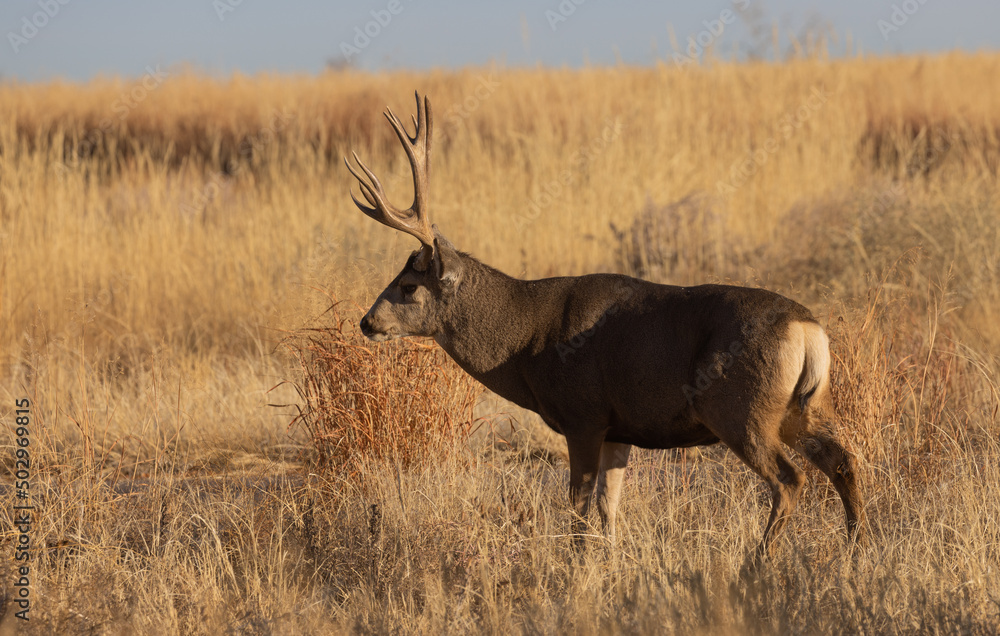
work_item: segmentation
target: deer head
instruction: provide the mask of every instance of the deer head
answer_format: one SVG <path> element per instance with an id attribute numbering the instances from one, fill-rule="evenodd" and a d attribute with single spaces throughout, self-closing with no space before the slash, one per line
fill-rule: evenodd
<path id="1" fill-rule="evenodd" d="M 352 191 L 351 196 L 358 208 L 368 216 L 387 226 L 411 235 L 420 241 L 421 247 L 410 256 L 401 272 L 384 290 L 361 321 L 362 332 L 371 339 L 378 341 L 405 336 L 435 336 L 441 323 L 441 314 L 456 291 L 461 277 L 461 261 L 456 250 L 430 222 L 427 211 L 432 129 L 432 118 L 430 102 L 416 94 L 417 114 L 414 118 L 415 133 L 410 137 L 401 121 L 388 108 L 385 115 L 405 150 L 411 167 L 414 187 L 414 200 L 409 209 L 403 210 L 390 203 L 378 178 L 358 157 L 356 153 L 352 154 L 363 175 L 345 158 L 348 168 L 358 181 L 367 205 L 359 200 Z"/>

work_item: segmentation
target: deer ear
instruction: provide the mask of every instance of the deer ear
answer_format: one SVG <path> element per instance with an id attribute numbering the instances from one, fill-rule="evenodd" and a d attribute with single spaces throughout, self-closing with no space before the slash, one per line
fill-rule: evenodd
<path id="1" fill-rule="evenodd" d="M 436 231 L 436 237 L 434 243 L 433 261 L 432 265 L 438 278 L 445 287 L 454 288 L 460 280 L 462 271 L 460 258 L 454 246 Z"/>
<path id="2" fill-rule="evenodd" d="M 452 251 L 453 252 L 457 252 L 457 250 L 453 244 L 441 233 L 437 225 L 433 223 L 432 229 L 435 239 L 435 245 L 440 245 Z"/>

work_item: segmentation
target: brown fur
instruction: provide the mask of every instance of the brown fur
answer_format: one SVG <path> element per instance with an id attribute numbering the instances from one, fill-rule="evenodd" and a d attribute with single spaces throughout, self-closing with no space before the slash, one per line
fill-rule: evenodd
<path id="1" fill-rule="evenodd" d="M 539 414 L 548 425 L 566 437 L 570 459 L 570 499 L 579 517 L 573 528 L 580 533 L 595 489 L 604 531 L 612 539 L 623 474 L 631 445 L 662 449 L 723 442 L 766 481 L 772 492 L 772 509 L 758 553 L 763 554 L 794 509 L 803 483 L 802 471 L 789 460 L 783 445 L 795 448 L 829 477 L 843 500 L 849 537 L 856 537 L 861 515 L 853 458 L 835 438 L 828 377 L 829 353 L 825 334 L 807 309 L 787 298 L 762 289 L 715 285 L 684 287 L 660 285 L 621 275 L 604 274 L 525 281 L 514 279 L 457 250 L 435 230 L 435 239 L 413 254 L 398 277 L 383 292 L 362 321 L 362 332 L 375 339 L 414 335 L 433 337 L 464 370 L 502 397 Z M 414 267 L 431 252 L 430 267 Z"/>

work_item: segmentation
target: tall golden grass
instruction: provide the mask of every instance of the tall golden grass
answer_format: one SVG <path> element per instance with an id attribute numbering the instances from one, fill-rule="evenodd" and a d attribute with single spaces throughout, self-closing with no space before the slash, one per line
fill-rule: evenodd
<path id="1" fill-rule="evenodd" d="M 36 631 L 182 633 L 455 632 L 996 633 L 1000 582 L 1000 356 L 1000 212 L 997 179 L 1000 139 L 1000 55 L 982 53 L 914 57 L 573 70 L 478 68 L 449 72 L 211 78 L 176 71 L 139 99 L 123 99 L 137 84 L 123 80 L 0 86 L 0 419 L 11 423 L 15 398 L 33 400 L 33 627 Z M 358 213 L 340 157 L 355 148 L 399 202 L 410 196 L 408 167 L 380 110 L 410 113 L 414 88 L 430 95 L 437 115 L 432 198 L 434 220 L 455 244 L 509 273 L 528 277 L 617 270 L 665 282 L 731 281 L 770 287 L 809 304 L 832 335 L 836 400 L 846 439 L 861 459 L 870 541 L 848 555 L 835 494 L 815 471 L 777 556 L 754 585 L 739 585 L 737 573 L 764 520 L 766 496 L 756 478 L 721 447 L 695 453 L 638 452 L 628 473 L 618 547 L 575 554 L 567 539 L 566 465 L 500 435 L 469 444 L 446 423 L 464 424 L 473 386 L 420 344 L 386 347 L 363 343 L 347 328 L 401 266 L 412 242 Z M 6 489 L 2 549 L 13 555 L 12 490 Z M 14 578 L 11 560 L 0 581 L 9 629 Z M 295 404 L 316 418 L 289 428 L 299 411 L 268 404 Z M 351 468 L 314 474 L 319 457 Z M 13 468 L 13 434 L 3 441 L 5 466 Z M 332 297 L 344 300 L 337 319 L 326 313 Z"/>

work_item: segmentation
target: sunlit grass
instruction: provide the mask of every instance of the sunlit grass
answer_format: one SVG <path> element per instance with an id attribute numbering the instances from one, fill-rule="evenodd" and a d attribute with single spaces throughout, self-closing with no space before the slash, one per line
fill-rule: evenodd
<path id="1" fill-rule="evenodd" d="M 0 85 L 0 414 L 7 423 L 16 398 L 31 397 L 36 430 L 32 452 L 38 513 L 33 625 L 41 632 L 394 632 L 693 633 L 994 632 L 998 626 L 1000 409 L 1000 209 L 996 182 L 1000 149 L 1000 55 L 951 56 L 674 67 L 565 70 L 472 69 L 456 72 L 209 78 L 174 72 L 125 113 L 115 102 L 130 83 Z M 330 297 L 348 327 L 401 266 L 414 241 L 368 220 L 350 202 L 351 178 L 340 158 L 355 148 L 399 203 L 411 197 L 408 167 L 381 110 L 412 113 L 414 88 L 431 96 L 436 119 L 431 195 L 432 218 L 458 247 L 511 274 L 529 277 L 614 270 L 672 283 L 731 281 L 769 287 L 807 303 L 832 335 L 837 406 L 846 442 L 859 455 L 870 524 L 868 544 L 848 555 L 838 499 L 821 475 L 811 470 L 798 512 L 758 588 L 739 586 L 736 572 L 762 530 L 767 498 L 756 477 L 726 451 L 637 453 L 625 486 L 619 547 L 608 552 L 598 540 L 578 559 L 568 539 L 567 472 L 557 449 L 538 449 L 530 436 L 483 423 L 472 446 L 441 422 L 467 423 L 468 380 L 420 346 L 393 348 L 364 343 L 348 328 L 312 343 L 298 330 L 335 327 Z M 308 405 L 295 390 L 322 376 L 322 392 L 341 400 L 312 430 L 289 422 Z M 337 446 L 345 429 L 372 439 L 347 470 L 310 475 L 320 457 L 341 459 L 359 448 Z M 492 401 L 478 416 L 511 410 L 527 430 L 537 422 Z M 413 368 L 439 375 L 422 395 Z M 341 398 L 370 384 L 369 401 Z M 416 445 L 400 431 L 425 424 Z"/>

